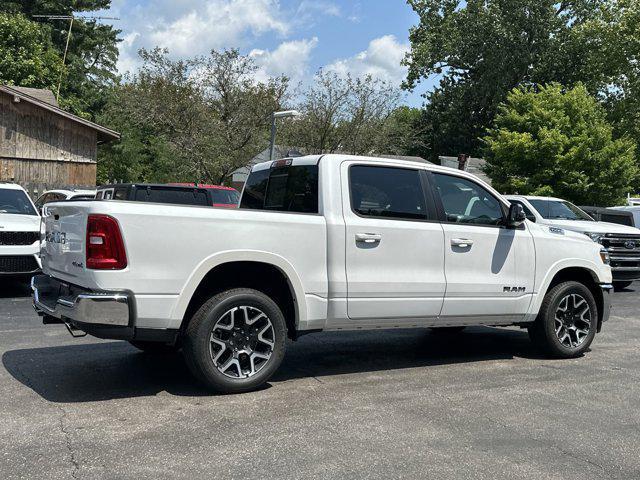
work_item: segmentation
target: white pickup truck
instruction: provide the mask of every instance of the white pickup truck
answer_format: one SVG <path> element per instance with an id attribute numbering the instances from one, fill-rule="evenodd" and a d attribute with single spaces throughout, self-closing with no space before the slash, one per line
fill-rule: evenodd
<path id="1" fill-rule="evenodd" d="M 553 357 L 573 357 L 584 353 L 609 315 L 612 276 L 607 253 L 584 235 L 526 221 L 521 205 L 510 205 L 500 194 L 470 174 L 429 164 L 397 160 L 337 155 L 322 155 L 279 160 L 253 166 L 237 210 L 119 201 L 56 203 L 45 206 L 45 235 L 41 251 L 44 275 L 33 278 L 34 305 L 45 323 L 65 323 L 72 333 L 81 331 L 103 338 L 124 339 L 146 351 L 182 349 L 191 371 L 208 387 L 225 393 L 252 390 L 267 381 L 284 359 L 286 339 L 321 330 L 353 330 L 425 327 L 458 330 L 470 325 L 519 326 L 528 328 L 531 338 Z"/>

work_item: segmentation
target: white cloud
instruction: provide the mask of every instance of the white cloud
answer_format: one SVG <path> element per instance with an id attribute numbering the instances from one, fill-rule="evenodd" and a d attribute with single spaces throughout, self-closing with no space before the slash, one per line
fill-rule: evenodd
<path id="1" fill-rule="evenodd" d="M 298 7 L 297 14 L 305 17 L 310 16 L 316 17 L 320 14 L 329 16 L 338 17 L 342 15 L 341 9 L 334 2 L 319 0 L 303 0 Z"/>
<path id="2" fill-rule="evenodd" d="M 261 80 L 265 79 L 283 74 L 295 81 L 299 80 L 308 73 L 308 65 L 310 56 L 313 50 L 318 45 L 318 37 L 312 37 L 314 38 L 283 42 L 275 50 L 271 51 L 256 49 L 252 50 L 249 55 L 253 58 L 259 68 L 256 77 Z"/>
<path id="3" fill-rule="evenodd" d="M 141 65 L 137 53 L 140 48 L 144 47 L 149 49 L 158 46 L 168 48 L 173 57 L 189 57 L 200 54 L 205 54 L 214 49 L 247 47 L 257 38 L 265 34 L 274 33 L 278 36 L 286 37 L 290 32 L 290 24 L 286 18 L 291 12 L 282 11 L 279 0 L 155 0 L 151 7 L 136 0 L 114 0 L 108 14 L 121 17 L 121 21 L 115 25 L 125 33 L 119 46 L 120 54 L 118 65 L 118 72 L 134 71 Z"/>
<path id="4" fill-rule="evenodd" d="M 199 7 L 187 12 L 169 23 L 162 23 L 150 32 L 148 39 L 152 44 L 167 48 L 176 56 L 187 56 L 196 53 L 203 53 L 213 48 L 219 48 L 230 45 L 240 45 L 249 33 L 255 36 L 268 32 L 275 32 L 284 36 L 288 31 L 288 27 L 286 23 L 281 17 L 278 3 L 274 0 L 208 0 Z"/>
<path id="5" fill-rule="evenodd" d="M 340 75 L 346 76 L 348 74 L 354 77 L 360 77 L 368 75 L 397 85 L 405 78 L 407 69 L 400 64 L 405 54 L 409 49 L 409 43 L 400 43 L 394 35 L 386 35 L 375 39 L 370 42 L 367 49 L 351 57 L 344 59 L 340 59 L 326 66 L 325 70 L 334 72 Z"/>

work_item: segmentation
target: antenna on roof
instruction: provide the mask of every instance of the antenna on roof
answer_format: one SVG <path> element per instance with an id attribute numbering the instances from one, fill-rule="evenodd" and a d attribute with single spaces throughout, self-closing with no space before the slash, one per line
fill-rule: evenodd
<path id="1" fill-rule="evenodd" d="M 73 25 L 75 19 L 92 19 L 96 20 L 100 19 L 117 20 L 121 19 L 116 17 L 92 16 L 76 16 L 72 15 L 33 15 L 32 18 L 41 18 L 51 20 L 70 20 L 66 43 L 62 63 L 62 67 L 60 72 L 56 95 L 56 101 L 59 101 L 60 90 L 61 86 L 63 73 L 70 40 L 70 37 Z"/>

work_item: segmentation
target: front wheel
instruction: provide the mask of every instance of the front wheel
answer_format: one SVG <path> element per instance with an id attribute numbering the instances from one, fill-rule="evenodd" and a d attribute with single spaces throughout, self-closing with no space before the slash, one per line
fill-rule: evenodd
<path id="1" fill-rule="evenodd" d="M 212 390 L 223 393 L 238 393 L 253 390 L 266 383 L 280 365 L 284 357 L 287 332 L 285 319 L 280 309 L 271 299 L 262 293 L 252 289 L 241 288 L 226 291 L 216 295 L 204 303 L 192 318 L 186 329 L 183 347 L 186 362 L 193 374 Z"/>
<path id="2" fill-rule="evenodd" d="M 592 293 L 584 284 L 573 281 L 567 281 L 553 287 L 545 296 L 536 321 L 529 329 L 529 334 L 534 343 L 541 349 L 552 356 L 560 358 L 571 358 L 579 356 L 587 350 L 594 339 L 597 327 L 598 317 L 597 305 Z"/>

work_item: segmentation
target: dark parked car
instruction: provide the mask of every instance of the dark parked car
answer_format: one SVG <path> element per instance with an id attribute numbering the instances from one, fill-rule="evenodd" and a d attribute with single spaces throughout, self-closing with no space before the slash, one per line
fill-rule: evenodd
<path id="1" fill-rule="evenodd" d="M 206 188 L 183 185 L 149 184 L 118 184 L 104 185 L 97 188 L 95 200 L 121 200 L 173 204 L 188 205 L 211 206 L 215 203 L 210 191 Z"/>
<path id="2" fill-rule="evenodd" d="M 580 208 L 586 212 L 597 221 L 621 224 L 636 227 L 632 212 L 619 210 L 614 210 L 606 208 L 589 206 L 580 206 Z"/>

